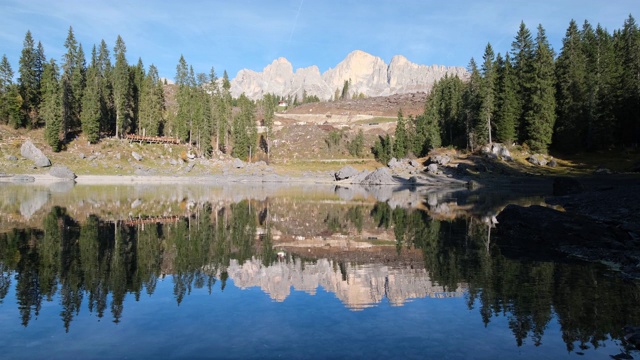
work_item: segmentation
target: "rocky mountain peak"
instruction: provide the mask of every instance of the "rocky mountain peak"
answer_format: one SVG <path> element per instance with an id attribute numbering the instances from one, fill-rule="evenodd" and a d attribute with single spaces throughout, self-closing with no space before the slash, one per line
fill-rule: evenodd
<path id="1" fill-rule="evenodd" d="M 429 92 L 435 81 L 447 75 L 464 77 L 468 76 L 466 69 L 459 67 L 450 67 L 435 65 L 430 66 L 414 64 L 402 55 L 395 55 L 388 66 L 383 59 L 360 50 L 355 50 L 348 54 L 340 63 L 321 74 L 317 65 L 299 69 L 294 72 L 292 64 L 285 58 L 281 57 L 275 60 L 260 72 L 245 69 L 238 72 L 236 78 L 231 81 L 231 92 L 233 96 L 238 96 L 242 93 L 253 99 L 258 99 L 267 93 L 271 93 L 282 96 L 297 96 L 300 100 L 304 92 L 310 95 L 315 95 L 324 101 L 333 97 L 336 91 L 341 92 L 345 81 L 350 81 L 349 94 L 361 94 L 368 96 L 383 96 L 406 93 L 419 92 Z"/>

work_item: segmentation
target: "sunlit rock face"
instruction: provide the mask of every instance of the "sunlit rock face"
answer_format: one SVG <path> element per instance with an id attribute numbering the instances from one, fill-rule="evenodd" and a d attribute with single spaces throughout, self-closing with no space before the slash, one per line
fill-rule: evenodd
<path id="1" fill-rule="evenodd" d="M 362 94 L 368 97 L 419 92 L 430 92 L 434 82 L 447 75 L 465 78 L 469 75 L 464 67 L 448 67 L 440 65 L 421 65 L 413 63 L 403 56 L 399 55 L 393 57 L 390 64 L 386 64 L 382 59 L 362 51 L 357 50 L 352 52 L 342 61 L 334 67 L 321 74 L 317 66 L 298 69 L 294 73 L 292 64 L 286 59 L 281 57 L 275 60 L 260 72 L 244 69 L 239 71 L 235 79 L 231 80 L 231 94 L 236 97 L 243 93 L 251 99 L 258 99 L 268 93 L 285 97 L 290 96 L 302 100 L 303 94 L 316 96 L 322 100 L 329 100 L 337 93 L 342 93 L 345 81 L 350 82 L 349 89 L 349 96 Z"/>
<path id="2" fill-rule="evenodd" d="M 259 287 L 273 299 L 277 301 L 284 301 L 291 293 L 292 289 L 314 295 L 319 287 L 334 294 L 350 309 L 359 310 L 376 305 L 386 298 L 393 306 L 400 306 L 411 299 L 429 297 L 433 298 L 462 296 L 466 287 L 461 283 L 454 289 L 447 289 L 434 283 L 425 269 L 394 268 L 379 264 L 357 265 L 338 263 L 324 258 L 315 262 L 304 262 L 298 259 L 290 261 L 279 261 L 267 267 L 259 259 L 251 259 L 241 264 L 234 259 L 226 270 L 236 286 L 242 288 Z"/>

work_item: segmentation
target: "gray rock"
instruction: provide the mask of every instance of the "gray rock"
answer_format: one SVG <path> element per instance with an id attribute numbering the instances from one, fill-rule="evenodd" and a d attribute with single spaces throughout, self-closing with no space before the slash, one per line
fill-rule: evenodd
<path id="1" fill-rule="evenodd" d="M 52 167 L 49 171 L 49 174 L 55 177 L 66 179 L 73 180 L 77 177 L 74 172 L 69 169 L 68 167 L 59 165 L 57 165 Z"/>
<path id="2" fill-rule="evenodd" d="M 546 159 L 544 155 L 540 154 L 534 154 L 529 157 L 528 160 L 531 164 L 538 166 L 543 166 L 547 165 L 548 161 Z"/>
<path id="3" fill-rule="evenodd" d="M 351 166 L 346 166 L 337 171 L 334 178 L 337 180 L 342 180 L 350 178 L 358 174 L 360 172 Z"/>
<path id="4" fill-rule="evenodd" d="M 421 167 L 421 166 L 420 162 L 414 159 L 413 159 L 409 161 L 409 165 L 413 166 L 411 167 L 417 168 Z"/>
<path id="5" fill-rule="evenodd" d="M 594 172 L 594 174 L 605 174 L 607 175 L 612 173 L 610 169 L 603 167 L 598 167 Z"/>
<path id="6" fill-rule="evenodd" d="M 437 174 L 438 172 L 438 165 L 436 163 L 432 163 L 427 166 L 427 172 L 431 174 Z"/>
<path id="7" fill-rule="evenodd" d="M 143 156 L 140 154 L 134 151 L 131 154 L 134 159 L 138 161 L 139 161 L 143 160 Z"/>
<path id="8" fill-rule="evenodd" d="M 8 155 L 4 158 L 6 158 L 6 160 L 11 161 L 16 161 L 19 159 L 16 156 L 12 155 Z"/>
<path id="9" fill-rule="evenodd" d="M 81 153 L 77 156 L 81 159 L 85 159 L 86 157 L 84 153 Z"/>
<path id="10" fill-rule="evenodd" d="M 556 160 L 555 159 L 551 159 L 547 165 L 550 167 L 554 168 L 558 165 Z"/>
<path id="11" fill-rule="evenodd" d="M 430 157 L 429 162 L 435 164 L 440 165 L 444 165 L 448 164 L 451 160 L 451 158 L 449 156 L 445 155 L 435 155 Z"/>
<path id="12" fill-rule="evenodd" d="M 398 160 L 394 157 L 392 158 L 391 158 L 387 164 L 388 167 L 392 169 L 399 166 L 400 164 Z"/>
<path id="13" fill-rule="evenodd" d="M 195 164 L 195 163 L 192 162 L 188 164 L 185 168 L 185 172 L 187 173 L 189 172 L 194 168 Z"/>
<path id="14" fill-rule="evenodd" d="M 27 140 L 26 142 L 22 144 L 21 149 L 21 155 L 26 158 L 34 162 L 36 166 L 41 167 L 46 167 L 51 166 L 50 160 L 45 156 L 43 152 L 34 145 L 31 141 Z"/>
<path id="15" fill-rule="evenodd" d="M 491 146 L 490 152 L 491 154 L 495 154 L 498 158 L 508 161 L 512 161 L 513 160 L 509 150 L 508 151 L 507 147 L 502 144 L 498 143 L 493 143 Z"/>
<path id="16" fill-rule="evenodd" d="M 239 169 L 244 168 L 246 165 L 243 161 L 237 158 L 234 158 L 232 165 L 234 168 Z"/>
<path id="17" fill-rule="evenodd" d="M 49 200 L 50 196 L 49 192 L 40 190 L 35 190 L 32 192 L 30 192 L 29 197 L 20 203 L 20 213 L 24 218 L 29 218 L 44 206 Z"/>
<path id="18" fill-rule="evenodd" d="M 390 170 L 386 167 L 382 167 L 377 169 L 366 176 L 359 184 L 366 185 L 389 185 L 399 183 L 393 177 Z"/>
<path id="19" fill-rule="evenodd" d="M 179 162 L 174 159 L 170 159 L 169 162 L 170 165 L 174 166 L 178 164 L 178 163 Z"/>

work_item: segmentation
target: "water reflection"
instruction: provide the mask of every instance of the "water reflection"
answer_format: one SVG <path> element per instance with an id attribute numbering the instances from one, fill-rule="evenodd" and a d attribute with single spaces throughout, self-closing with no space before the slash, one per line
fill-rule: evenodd
<path id="1" fill-rule="evenodd" d="M 75 317 L 84 310 L 120 323 L 128 294 L 139 302 L 142 294 L 153 295 L 160 280 L 170 275 L 175 301 L 179 306 L 194 289 L 207 289 L 210 294 L 216 283 L 223 291 L 230 279 L 239 288 L 259 288 L 275 301 L 285 301 L 294 290 L 314 295 L 321 289 L 334 294 L 350 310 L 362 310 L 387 301 L 396 307 L 420 298 L 464 297 L 469 309 L 475 308 L 488 329 L 496 318 L 505 318 L 518 347 L 529 341 L 537 346 L 543 344 L 545 332 L 553 321 L 559 323 L 567 351 L 579 351 L 599 347 L 622 337 L 622 326 L 640 323 L 640 290 L 636 284 L 612 276 L 596 265 L 563 261 L 525 261 L 504 256 L 499 245 L 491 241 L 492 218 L 506 202 L 540 202 L 540 197 L 492 199 L 452 192 L 427 196 L 413 210 L 351 193 L 348 200 L 333 191 L 264 196 L 248 196 L 239 201 L 191 189 L 178 193 L 148 195 L 149 190 L 125 188 L 106 194 L 96 191 L 72 193 L 65 206 L 53 205 L 63 201 L 54 194 L 31 191 L 31 200 L 1 206 L 8 220 L 0 234 L 0 311 L 12 305 L 6 298 L 14 286 L 21 324 L 26 327 L 37 318 L 46 302 L 59 301 L 61 322 L 68 332 Z"/>

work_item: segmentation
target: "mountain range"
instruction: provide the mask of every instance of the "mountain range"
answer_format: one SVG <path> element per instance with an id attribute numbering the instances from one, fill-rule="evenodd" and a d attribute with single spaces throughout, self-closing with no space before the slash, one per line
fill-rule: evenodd
<path id="1" fill-rule="evenodd" d="M 421 65 L 413 63 L 403 56 L 399 55 L 394 56 L 388 65 L 380 58 L 359 50 L 355 50 L 333 68 L 321 73 L 318 67 L 314 65 L 306 68 L 299 68 L 294 73 L 292 64 L 286 59 L 282 57 L 275 60 L 264 68 L 262 72 L 258 72 L 246 69 L 240 70 L 235 78 L 231 82 L 231 94 L 236 97 L 243 93 L 251 99 L 259 99 L 268 93 L 285 97 L 297 97 L 301 101 L 305 91 L 308 96 L 316 96 L 321 100 L 329 100 L 337 93 L 341 93 L 345 82 L 350 80 L 349 95 L 358 94 L 363 94 L 368 97 L 420 92 L 430 92 L 434 82 L 447 75 L 465 78 L 469 76 L 466 69 L 462 67 L 449 67 L 441 65 Z"/>

